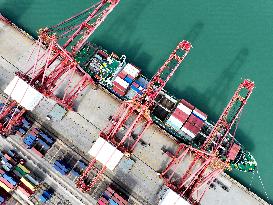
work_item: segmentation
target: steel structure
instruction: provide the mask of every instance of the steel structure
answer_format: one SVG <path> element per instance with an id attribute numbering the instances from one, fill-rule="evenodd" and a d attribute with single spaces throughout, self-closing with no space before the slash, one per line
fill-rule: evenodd
<path id="1" fill-rule="evenodd" d="M 227 138 L 233 125 L 237 122 L 238 117 L 248 100 L 254 88 L 254 82 L 245 79 L 239 86 L 234 95 L 222 114 L 211 132 L 199 150 L 183 144 L 179 144 L 177 151 L 173 154 L 168 153 L 172 159 L 165 170 L 161 174 L 161 176 L 164 180 L 166 185 L 173 190 L 189 201 L 194 204 L 198 204 L 209 187 L 208 185 L 221 173 L 225 170 L 229 168 L 230 161 L 234 159 L 233 147 L 234 143 L 232 139 Z M 184 173 L 181 169 L 180 165 L 181 161 L 186 167 Z M 180 176 L 177 180 L 177 172 L 183 172 Z M 188 154 L 193 156 L 189 160 Z M 227 152 L 222 152 L 224 148 Z M 233 130 L 236 131 L 237 127 Z"/>
<path id="2" fill-rule="evenodd" d="M 97 29 L 119 2 L 119 0 L 100 0 L 99 2 L 76 15 L 50 28 L 40 29 L 39 34 L 39 38 L 30 55 L 28 62 L 28 70 L 25 72 L 17 72 L 16 75 L 33 87 L 45 96 L 51 98 L 64 107 L 69 110 L 73 110 L 74 101 L 78 97 L 79 93 L 85 89 L 87 85 L 94 82 L 90 76 L 78 65 L 74 58 L 75 54 L 79 51 L 88 39 L 93 33 Z M 10 133 L 13 126 L 19 124 L 21 119 L 18 114 L 12 116 L 9 121 L 10 122 L 0 123 L 0 133 L 7 135 Z M 16 103 L 12 102 L 13 103 L 8 103 L 1 109 L 0 116 L 0 120 L 6 117 L 9 112 L 12 111 Z M 24 113 L 25 109 L 21 108 L 20 117 Z M 18 109 L 21 105 L 16 105 Z"/>
<path id="3" fill-rule="evenodd" d="M 153 121 L 150 115 L 150 111 L 154 104 L 155 99 L 162 90 L 179 66 L 183 61 L 189 52 L 192 46 L 189 42 L 184 40 L 185 41 L 180 42 L 164 64 L 156 73 L 148 84 L 145 90 L 142 95 L 138 94 L 131 100 L 123 102 L 117 112 L 112 118 L 110 124 L 100 133 L 100 137 L 104 138 L 108 142 L 109 142 L 119 150 L 124 153 L 132 153 L 135 147 L 141 138 L 146 129 L 153 123 Z M 97 172 L 93 178 L 90 183 L 86 182 L 89 174 L 91 171 L 96 169 L 96 158 L 94 158 L 78 180 L 76 185 L 84 191 L 89 191 L 95 184 L 99 179 L 103 173 L 106 169 L 105 165 L 99 170 Z"/>

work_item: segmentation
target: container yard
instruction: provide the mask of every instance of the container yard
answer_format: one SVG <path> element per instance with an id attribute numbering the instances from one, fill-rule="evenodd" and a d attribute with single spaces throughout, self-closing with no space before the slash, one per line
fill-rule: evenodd
<path id="1" fill-rule="evenodd" d="M 2 32 L 0 38 L 7 42 L 6 47 L 1 52 L 2 59 L 1 88 L 1 133 L 9 145 L 29 154 L 32 161 L 37 161 L 41 170 L 48 174 L 47 179 L 55 182 L 56 192 L 48 188 L 44 189 L 41 184 L 24 165 L 24 159 L 15 160 L 15 152 L 3 153 L 3 165 L 1 186 L 9 195 L 18 195 L 28 204 L 39 202 L 46 203 L 65 191 L 67 201 L 59 203 L 84 204 L 216 204 L 268 204 L 260 198 L 226 175 L 224 171 L 233 168 L 245 172 L 253 172 L 256 168 L 257 164 L 253 156 L 230 133 L 231 126 L 238 124 L 237 117 L 244 107 L 254 88 L 254 82 L 246 78 L 238 87 L 217 123 L 210 122 L 206 114 L 184 99 L 179 99 L 164 90 L 165 85 L 184 61 L 192 48 L 191 43 L 185 40 L 180 42 L 154 76 L 150 80 L 141 73 L 141 69 L 129 62 L 125 55 L 119 55 L 86 41 L 120 1 L 102 1 L 83 12 L 53 27 L 39 30 L 39 42 L 35 43 L 33 39 L 5 18 L 1 17 Z M 66 25 L 84 13 L 88 15 L 86 21 L 72 29 Z M 22 61 L 27 59 L 25 49 L 36 49 L 37 54 L 30 53 L 29 69 L 22 68 Z M 55 31 L 60 31 L 65 28 L 69 28 L 66 32 L 72 34 L 63 42 L 57 38 Z M 6 51 L 20 40 L 20 50 L 15 54 L 11 55 Z M 16 42 L 11 41 L 7 36 L 13 35 Z M 2 201 L 9 200 L 3 194 Z M 87 28 L 88 32 L 80 32 Z"/>

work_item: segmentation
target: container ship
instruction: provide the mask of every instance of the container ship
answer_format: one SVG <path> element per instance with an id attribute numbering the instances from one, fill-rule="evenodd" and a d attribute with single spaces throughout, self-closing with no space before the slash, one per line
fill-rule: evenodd
<path id="1" fill-rule="evenodd" d="M 142 74 L 140 68 L 130 63 L 128 63 L 125 55 L 118 55 L 88 41 L 77 54 L 75 59 L 84 70 L 87 73 L 97 82 L 100 87 L 106 90 L 116 97 L 123 101 L 132 99 L 138 94 L 142 95 L 143 90 L 145 89 L 149 81 L 147 77 Z M 154 123 L 173 136 L 178 141 L 192 146 L 199 149 L 213 128 L 214 123 L 208 120 L 208 116 L 196 107 L 184 99 L 179 99 L 164 89 L 155 100 L 153 109 L 151 113 Z M 235 142 L 231 153 L 229 153 L 235 157 L 229 156 L 232 159 L 230 167 L 243 172 L 253 172 L 258 164 L 255 159 L 230 133 L 225 142 L 221 148 L 221 156 L 227 156 L 224 154 L 228 151 L 224 146 L 229 147 L 229 144 Z"/>

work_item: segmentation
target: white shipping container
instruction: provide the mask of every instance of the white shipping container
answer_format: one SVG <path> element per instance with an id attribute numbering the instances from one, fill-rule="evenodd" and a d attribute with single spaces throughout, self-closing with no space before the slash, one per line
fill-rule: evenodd
<path id="1" fill-rule="evenodd" d="M 139 75 L 140 71 L 140 70 L 135 67 L 131 64 L 128 63 L 128 65 L 127 63 L 123 70 L 128 74 L 129 74 L 135 78 Z"/>
<path id="2" fill-rule="evenodd" d="M 194 133 L 193 133 L 184 127 L 183 126 L 181 130 L 192 138 L 196 138 L 195 137 Z"/>
<path id="3" fill-rule="evenodd" d="M 35 89 L 29 85 L 27 83 L 17 76 L 14 77 L 14 78 L 9 84 L 4 91 L 7 95 L 11 96 L 12 99 L 16 101 L 23 107 L 28 110 L 32 111 L 39 103 L 42 100 L 43 96 L 42 94 Z"/>
<path id="4" fill-rule="evenodd" d="M 198 117 L 204 121 L 206 121 L 207 117 L 208 116 L 205 116 L 200 113 L 199 113 L 195 110 L 193 110 L 193 114 Z"/>
<path id="5" fill-rule="evenodd" d="M 178 119 L 173 116 L 169 116 L 171 117 L 167 120 L 167 124 L 168 124 L 177 130 L 178 130 L 182 127 L 183 123 L 184 122 L 179 121 Z"/>
<path id="6" fill-rule="evenodd" d="M 123 88 L 127 89 L 129 87 L 129 83 L 123 80 L 123 79 L 118 76 L 117 76 L 115 80 L 113 81 L 115 82 L 122 86 Z"/>
<path id="7" fill-rule="evenodd" d="M 192 111 L 192 110 L 181 103 L 179 103 L 177 107 L 179 109 L 188 115 L 190 115 Z"/>

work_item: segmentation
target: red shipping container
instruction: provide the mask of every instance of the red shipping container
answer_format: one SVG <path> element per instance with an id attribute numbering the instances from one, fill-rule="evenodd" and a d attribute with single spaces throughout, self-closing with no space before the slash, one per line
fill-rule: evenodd
<path id="1" fill-rule="evenodd" d="M 105 193 L 107 196 L 111 197 L 113 194 L 106 190 Z"/>
<path id="2" fill-rule="evenodd" d="M 118 73 L 118 76 L 123 79 L 127 76 L 127 73 L 123 71 L 122 71 Z"/>
<path id="3" fill-rule="evenodd" d="M 13 189 L 14 187 L 11 183 L 6 180 L 6 179 L 2 177 L 1 176 L 0 181 L 4 183 L 8 188 Z"/>
<path id="4" fill-rule="evenodd" d="M 30 193 L 23 188 L 19 186 L 18 188 L 22 193 L 28 197 L 32 196 L 31 195 Z"/>
<path id="5" fill-rule="evenodd" d="M 117 198 L 113 196 L 111 199 L 120 205 L 121 203 L 120 202 Z"/>
<path id="6" fill-rule="evenodd" d="M 193 125 L 199 128 L 201 128 L 203 126 L 204 122 L 200 119 L 194 115 L 192 114 L 191 114 L 188 120 L 188 122 L 189 122 Z"/>
<path id="7" fill-rule="evenodd" d="M 118 83 L 114 81 L 113 84 L 114 85 L 113 88 L 116 87 L 120 90 L 122 91 L 126 91 L 127 89 L 122 86 Z"/>
<path id="8" fill-rule="evenodd" d="M 6 172 L 4 170 L 0 169 L 0 174 L 4 174 Z"/>
<path id="9" fill-rule="evenodd" d="M 109 186 L 106 190 L 110 192 L 112 194 L 114 194 L 116 192 L 110 187 Z"/>
<path id="10" fill-rule="evenodd" d="M 126 204 L 127 202 L 122 196 L 118 195 L 114 195 L 121 203 Z"/>
<path id="11" fill-rule="evenodd" d="M 188 122 L 186 122 L 183 127 L 184 127 L 188 130 L 190 131 L 195 135 L 197 135 L 201 128 L 196 127 L 191 124 Z"/>
<path id="12" fill-rule="evenodd" d="M 131 84 L 137 88 L 140 87 L 138 86 L 140 85 L 135 82 L 134 82 Z"/>
<path id="13" fill-rule="evenodd" d="M 228 152 L 228 157 L 230 160 L 234 160 L 238 154 L 241 148 L 240 146 L 234 143 L 231 148 L 229 154 Z"/>
<path id="14" fill-rule="evenodd" d="M 4 157 L 8 160 L 12 159 L 11 158 L 8 154 L 4 154 Z"/>
<path id="15" fill-rule="evenodd" d="M 121 96 L 124 96 L 125 94 L 125 92 L 121 90 L 116 87 L 113 87 L 113 90 L 118 94 Z"/>
<path id="16" fill-rule="evenodd" d="M 180 121 L 184 123 L 187 119 L 188 117 L 188 115 L 179 109 L 176 109 L 173 113 L 172 115 Z"/>
<path id="17" fill-rule="evenodd" d="M 194 106 L 192 105 L 184 99 L 183 99 L 179 102 L 181 103 L 187 107 L 192 110 L 194 109 Z"/>
<path id="18" fill-rule="evenodd" d="M 100 199 L 99 198 L 98 203 L 100 205 L 107 205 Z"/>

